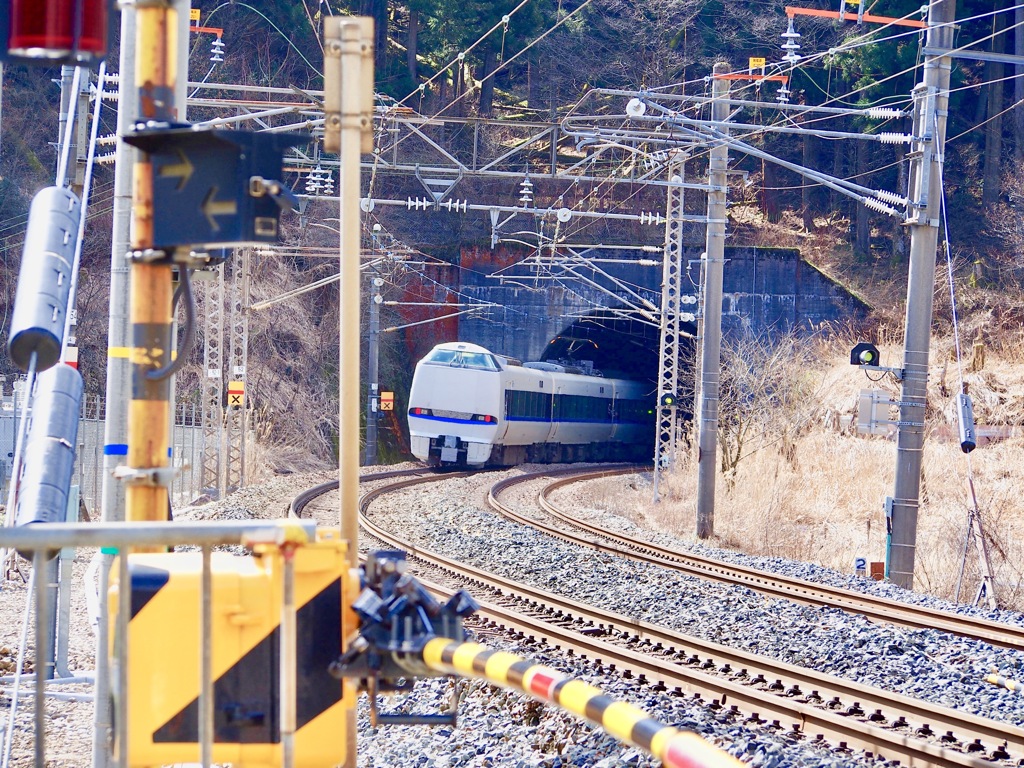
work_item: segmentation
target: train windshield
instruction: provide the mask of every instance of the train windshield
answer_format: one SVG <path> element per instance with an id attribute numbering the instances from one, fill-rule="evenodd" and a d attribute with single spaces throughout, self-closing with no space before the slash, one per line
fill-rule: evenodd
<path id="1" fill-rule="evenodd" d="M 486 353 L 447 349 L 435 349 L 424 362 L 446 366 L 496 371 L 501 369 L 492 354 Z"/>

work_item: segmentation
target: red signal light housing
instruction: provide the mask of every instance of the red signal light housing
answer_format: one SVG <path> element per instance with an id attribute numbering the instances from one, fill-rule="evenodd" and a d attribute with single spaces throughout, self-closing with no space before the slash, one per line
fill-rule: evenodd
<path id="1" fill-rule="evenodd" d="M 10 0 L 0 4 L 0 55 L 7 61 L 48 66 L 63 64 L 90 66 L 97 65 L 106 55 L 113 15 L 113 0 Z"/>

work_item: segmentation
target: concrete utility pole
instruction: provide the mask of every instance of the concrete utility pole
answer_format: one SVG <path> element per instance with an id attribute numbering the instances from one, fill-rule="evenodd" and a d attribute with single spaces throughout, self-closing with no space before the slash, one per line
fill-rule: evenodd
<path id="1" fill-rule="evenodd" d="M 942 177 L 951 59 L 947 56 L 930 55 L 925 58 L 922 84 L 915 88 L 914 146 L 909 188 L 911 241 L 907 302 L 903 375 L 897 436 L 897 462 L 889 525 L 891 538 L 887 558 L 887 577 L 894 583 L 909 590 L 913 587 L 917 524 L 921 478 L 937 241 L 941 219 L 943 187 Z M 934 0 L 929 6 L 926 48 L 948 50 L 953 47 L 955 0 Z"/>
<path id="2" fill-rule="evenodd" d="M 699 403 L 695 403 L 698 417 L 698 475 L 696 511 L 698 538 L 710 538 L 714 532 L 714 516 L 721 359 L 721 332 L 727 188 L 728 146 L 723 140 L 714 140 L 709 161 L 708 217 L 704 273 L 702 327 L 700 335 L 701 346 Z M 718 77 L 731 71 L 728 63 L 715 63 L 711 107 L 712 119 L 717 125 L 728 119 L 730 80 Z"/>

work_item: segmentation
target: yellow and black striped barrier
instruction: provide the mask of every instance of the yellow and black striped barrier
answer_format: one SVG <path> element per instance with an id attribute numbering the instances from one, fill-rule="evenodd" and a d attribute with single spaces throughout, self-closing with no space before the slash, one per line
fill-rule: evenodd
<path id="1" fill-rule="evenodd" d="M 348 608 L 359 591 L 358 574 L 347 566 L 347 544 L 336 530 L 320 529 L 316 541 L 294 546 L 284 530 L 284 544 L 256 544 L 248 558 L 215 551 L 211 557 L 211 624 L 209 631 L 213 704 L 211 728 L 213 762 L 272 767 L 291 763 L 295 768 L 337 765 L 345 761 L 347 741 L 356 737 L 347 729 L 347 714 L 355 708 L 355 683 L 334 679 L 327 670 L 343 646 L 343 636 L 354 631 L 358 621 Z M 202 639 L 200 607 L 202 560 L 198 552 L 129 555 L 127 568 L 130 591 L 127 652 L 128 766 L 144 766 L 197 762 L 200 757 L 200 678 Z M 285 724 L 281 672 L 284 617 L 294 625 L 294 655 L 287 663 L 296 685 L 292 723 Z M 286 763 L 283 734 L 293 735 L 294 761 Z M 285 589 L 286 567 L 293 567 L 291 608 Z M 117 606 L 118 583 L 111 586 L 110 605 Z"/>
<path id="2" fill-rule="evenodd" d="M 695 733 L 663 724 L 632 704 L 616 701 L 597 688 L 579 680 L 575 680 L 552 668 L 534 663 L 512 653 L 494 650 L 475 643 L 461 643 L 442 638 L 428 640 L 417 659 L 405 658 L 415 670 L 417 660 L 432 672 L 479 678 L 498 685 L 518 690 L 544 701 L 550 702 L 595 724 L 621 740 L 637 746 L 660 759 L 667 768 L 738 768 L 742 763 Z"/>
<path id="3" fill-rule="evenodd" d="M 1024 683 L 1019 682 L 994 673 L 984 676 L 984 681 L 993 685 L 1017 692 L 1024 692 Z"/>

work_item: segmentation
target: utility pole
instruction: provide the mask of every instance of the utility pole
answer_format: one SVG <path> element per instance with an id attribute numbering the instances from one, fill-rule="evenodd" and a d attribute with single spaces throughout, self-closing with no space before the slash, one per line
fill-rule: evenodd
<path id="1" fill-rule="evenodd" d="M 942 171 L 947 117 L 951 59 L 947 56 L 926 55 L 923 68 L 923 81 L 914 91 L 914 141 L 909 189 L 911 242 L 907 300 L 903 375 L 897 427 L 897 457 L 894 490 L 889 521 L 890 541 L 887 557 L 887 576 L 894 584 L 909 589 L 913 589 L 917 526 L 921 478 L 937 241 L 941 220 L 943 189 Z M 930 3 L 926 48 L 948 50 L 953 47 L 955 0 L 934 0 Z"/>
<path id="2" fill-rule="evenodd" d="M 385 281 L 375 274 L 372 278 L 372 292 L 369 310 L 368 369 L 368 391 L 366 415 L 366 436 L 364 465 L 373 465 L 377 463 L 378 425 L 379 411 L 379 353 L 380 331 L 380 306 L 383 301 L 380 289 Z"/>
<path id="3" fill-rule="evenodd" d="M 347 557 L 351 568 L 358 568 L 358 512 L 360 393 L 360 242 L 361 154 L 373 151 L 374 69 L 374 42 L 373 19 L 335 16 L 325 20 L 324 33 L 324 149 L 339 154 L 339 241 L 340 263 L 339 341 L 339 503 L 340 533 L 348 545 Z M 354 705 L 346 722 L 347 748 L 344 768 L 356 768 L 356 722 Z M 342 695 L 354 695 L 347 680 Z M 344 637 L 342 653 L 348 649 L 349 639 Z"/>
<path id="4" fill-rule="evenodd" d="M 244 389 L 247 373 L 248 323 L 250 298 L 250 266 L 252 249 L 248 247 L 236 248 L 232 261 L 228 303 L 230 312 L 229 321 L 227 375 L 229 382 L 228 402 L 225 414 L 226 462 L 224 474 L 224 493 L 230 493 L 245 486 L 246 475 L 246 438 L 248 422 L 248 411 Z M 241 395 L 232 393 L 230 389 L 242 387 Z"/>
<path id="5" fill-rule="evenodd" d="M 656 440 L 653 475 L 653 500 L 656 504 L 660 500 L 659 477 L 673 463 L 678 435 L 678 416 L 680 315 L 682 259 L 683 250 L 682 231 L 684 208 L 684 188 L 683 183 L 686 155 L 682 150 L 673 150 L 669 158 L 668 169 L 669 182 L 666 206 L 666 235 L 663 260 L 662 283 L 659 374 L 658 379 L 658 402 L 656 406 Z"/>
<path id="6" fill-rule="evenodd" d="M 222 262 L 212 270 L 203 272 L 204 298 L 204 378 L 202 388 L 202 419 L 203 441 L 200 485 L 202 492 L 216 499 L 224 495 L 224 477 L 222 457 L 224 452 L 223 383 L 224 364 L 224 316 L 225 266 Z"/>
<path id="7" fill-rule="evenodd" d="M 700 336 L 701 345 L 699 403 L 694 404 L 698 419 L 698 475 L 696 513 L 698 538 L 705 539 L 714 534 L 714 516 L 721 359 L 721 329 L 727 188 L 728 146 L 722 139 L 713 139 L 709 162 L 708 215 L 704 273 L 702 325 Z M 727 63 L 719 62 L 714 65 L 711 115 L 716 127 L 726 121 L 729 113 L 728 100 L 731 82 L 723 77 L 731 69 Z"/>

